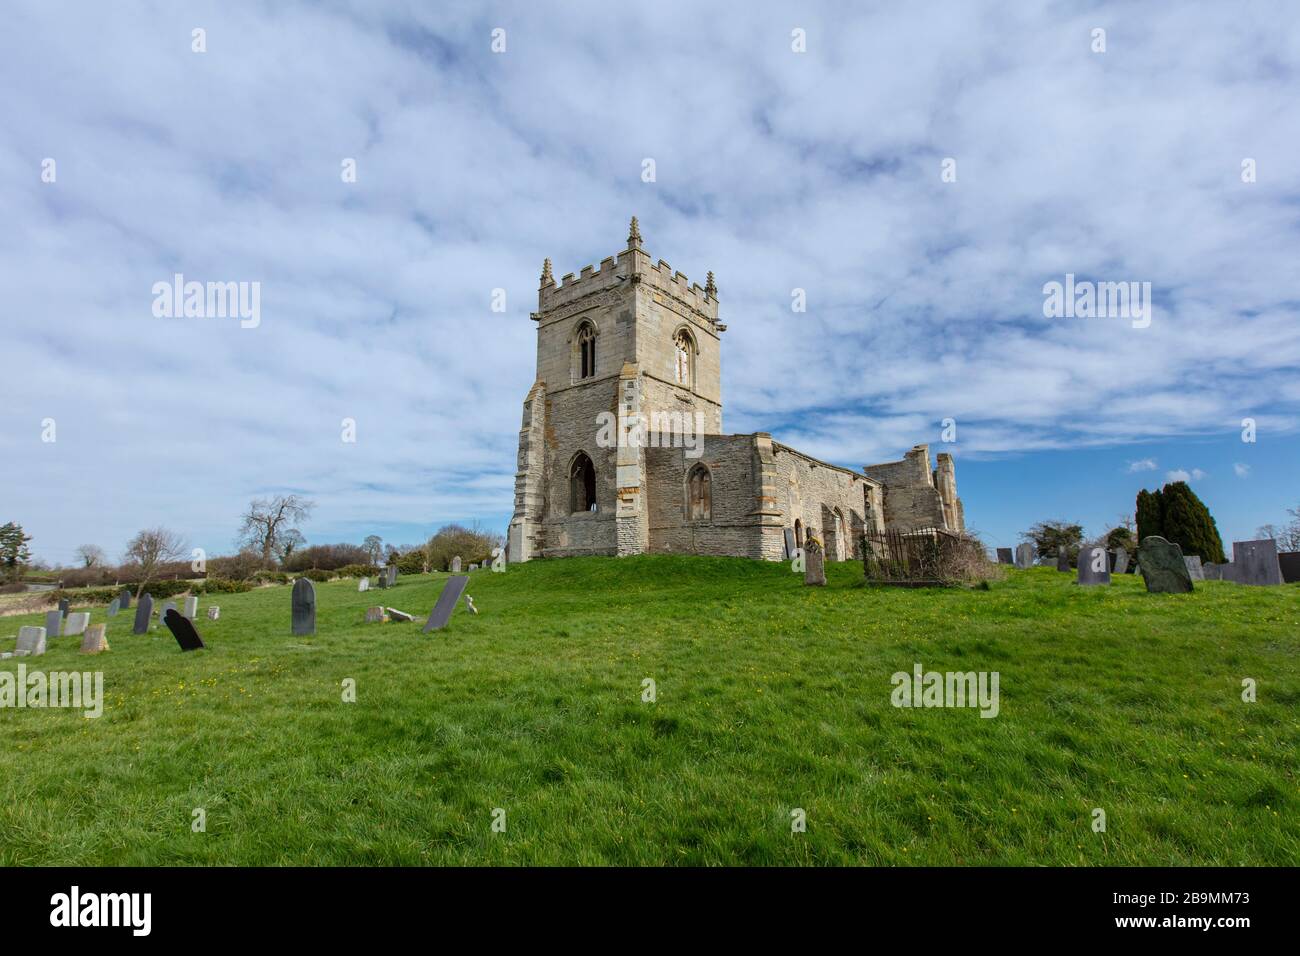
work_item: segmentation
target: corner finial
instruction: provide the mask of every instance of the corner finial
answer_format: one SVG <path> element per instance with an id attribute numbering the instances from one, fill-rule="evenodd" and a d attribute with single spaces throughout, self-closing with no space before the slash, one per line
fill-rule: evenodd
<path id="1" fill-rule="evenodd" d="M 553 286 L 555 284 L 552 271 L 552 262 L 550 258 L 545 258 L 540 281 L 541 287 Z"/>
<path id="2" fill-rule="evenodd" d="M 707 275 L 707 281 L 705 289 L 706 298 L 717 300 L 717 289 L 713 272 L 709 271 Z"/>
<path id="3" fill-rule="evenodd" d="M 637 217 L 633 216 L 630 223 L 630 229 L 628 237 L 628 249 L 641 249 L 641 237 Z"/>

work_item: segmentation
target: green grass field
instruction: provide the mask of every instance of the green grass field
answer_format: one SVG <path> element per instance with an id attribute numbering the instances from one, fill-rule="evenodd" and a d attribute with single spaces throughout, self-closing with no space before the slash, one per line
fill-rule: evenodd
<path id="1" fill-rule="evenodd" d="M 318 585 L 318 635 L 291 637 L 289 587 L 213 597 L 222 619 L 196 622 L 210 649 L 183 655 L 166 629 L 132 637 L 133 607 L 109 623 L 110 654 L 81 657 L 78 638 L 57 638 L 46 657 L 4 660 L 0 669 L 103 670 L 106 706 L 98 720 L 67 710 L 0 709 L 0 864 L 514 864 L 1217 865 L 1300 864 L 1300 586 L 1252 588 L 1210 581 L 1191 595 L 1150 595 L 1130 576 L 1107 588 L 1080 589 L 1055 570 L 1014 571 L 987 591 L 864 588 L 859 564 L 830 565 L 827 589 L 805 588 L 787 566 L 732 559 L 641 557 L 540 562 L 470 576 L 478 617 L 458 608 L 448 631 L 425 637 L 420 628 L 447 576 L 403 577 L 395 589 L 358 594 L 355 580 Z M 984 720 L 975 709 L 895 709 L 890 675 L 919 663 L 927 670 L 1000 672 L 1001 714 Z M 417 623 L 364 625 L 364 607 L 380 602 L 417 614 Z M 44 623 L 30 615 L 0 618 L 0 649 L 11 650 L 19 625 Z M 1258 703 L 1242 702 L 1242 678 L 1258 681 Z M 792 809 L 806 810 L 807 832 L 791 833 Z M 657 702 L 642 703 L 643 679 L 657 682 Z M 191 831 L 194 808 L 206 810 L 206 832 Z M 1093 808 L 1105 809 L 1107 832 L 1093 832 Z M 492 832 L 493 808 L 505 809 L 505 832 Z M 357 702 L 342 702 L 346 678 L 356 680 Z"/>

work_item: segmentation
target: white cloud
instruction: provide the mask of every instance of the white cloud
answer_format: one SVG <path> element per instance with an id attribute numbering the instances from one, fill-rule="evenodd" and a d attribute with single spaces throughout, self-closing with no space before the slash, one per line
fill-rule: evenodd
<path id="1" fill-rule="evenodd" d="M 1249 475 L 1251 470 L 1249 465 L 1241 463 L 1234 463 L 1233 468 L 1237 477 L 1241 478 L 1245 478 Z"/>
<path id="2" fill-rule="evenodd" d="M 1206 476 L 1205 472 L 1198 468 L 1193 468 L 1190 472 L 1184 469 L 1171 470 L 1166 473 L 1166 482 L 1173 482 L 1180 481 L 1185 482 L 1198 481 L 1202 479 Z"/>
<path id="3" fill-rule="evenodd" d="M 1131 473 L 1154 470 L 1158 467 L 1155 458 L 1147 458 L 1129 462 L 1128 471 Z"/>

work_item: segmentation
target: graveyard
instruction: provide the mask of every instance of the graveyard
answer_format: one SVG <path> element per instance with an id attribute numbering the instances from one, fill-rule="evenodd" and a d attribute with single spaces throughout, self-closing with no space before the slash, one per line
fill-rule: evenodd
<path id="1" fill-rule="evenodd" d="M 294 586 L 159 602 L 143 634 L 132 634 L 137 603 L 110 618 L 104 605 L 68 608 L 75 630 L 106 628 L 102 654 L 80 654 L 85 634 L 49 635 L 44 656 L 0 660 L 0 670 L 103 671 L 103 716 L 54 709 L 10 709 L 0 759 L 0 865 L 680 864 L 1019 865 L 1294 865 L 1300 839 L 1300 586 L 1253 587 L 1198 578 L 1191 593 L 1148 593 L 1139 576 L 1115 574 L 1107 587 L 1081 587 L 1054 567 L 1006 568 L 984 588 L 891 588 L 865 585 L 861 562 L 826 562 L 826 587 L 808 587 L 786 564 L 717 557 L 641 555 L 622 559 L 576 558 L 470 571 L 465 593 L 443 629 L 426 634 L 423 623 L 451 577 L 444 573 L 399 576 L 389 588 L 359 591 L 355 579 Z M 918 664 L 935 671 L 998 671 L 1002 700 L 995 720 L 968 709 L 901 709 L 890 704 L 890 675 Z M 185 652 L 156 616 L 165 603 L 194 626 L 204 646 Z M 44 612 L 0 617 L 0 648 L 11 651 L 20 628 L 45 626 Z M 1255 679 L 1258 699 L 1243 702 L 1242 680 Z M 793 812 L 806 813 L 806 832 L 791 833 Z M 1106 810 L 1106 832 L 1091 827 L 1095 808 Z"/>

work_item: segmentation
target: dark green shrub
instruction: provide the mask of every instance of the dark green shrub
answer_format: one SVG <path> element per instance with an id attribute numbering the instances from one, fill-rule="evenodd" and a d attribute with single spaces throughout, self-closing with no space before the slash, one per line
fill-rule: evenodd
<path id="1" fill-rule="evenodd" d="M 219 578 L 208 578 L 202 584 L 195 586 L 194 593 L 201 594 L 226 593 L 240 593 L 251 591 L 255 586 L 249 581 L 237 581 Z"/>
<path id="2" fill-rule="evenodd" d="M 334 572 L 338 577 L 345 578 L 357 578 L 374 576 L 378 574 L 378 570 L 375 566 L 366 564 L 350 564 L 339 568 Z"/>
<path id="3" fill-rule="evenodd" d="M 334 576 L 334 572 L 313 568 L 302 572 L 301 576 L 318 583 L 331 580 Z"/>

